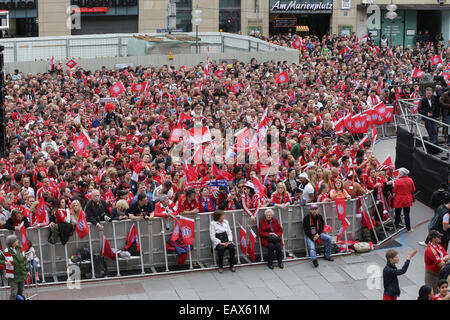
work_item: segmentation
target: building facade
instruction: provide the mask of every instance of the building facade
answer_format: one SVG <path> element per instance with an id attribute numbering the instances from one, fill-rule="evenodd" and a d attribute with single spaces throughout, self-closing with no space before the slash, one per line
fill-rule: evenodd
<path id="1" fill-rule="evenodd" d="M 235 33 L 250 34 L 257 32 L 265 36 L 283 33 L 314 34 L 320 36 L 328 33 L 335 34 L 350 34 L 356 32 L 359 38 L 371 32 L 377 41 L 384 35 L 396 45 L 413 45 L 420 32 L 432 40 L 438 38 L 441 34 L 447 44 L 450 37 L 450 0 L 439 0 L 447 3 L 440 5 L 437 0 L 392 0 L 397 5 L 397 17 L 392 21 L 386 18 L 386 5 L 390 4 L 391 0 L 0 0 L 0 10 L 8 10 L 10 19 L 9 35 L 18 37 L 96 34 L 105 33 L 152 33 L 165 31 L 168 25 L 168 2 L 176 3 L 176 29 L 185 32 L 196 31 L 191 22 L 193 9 L 197 8 L 202 10 L 202 22 L 197 29 L 201 32 L 215 32 L 219 31 Z"/>

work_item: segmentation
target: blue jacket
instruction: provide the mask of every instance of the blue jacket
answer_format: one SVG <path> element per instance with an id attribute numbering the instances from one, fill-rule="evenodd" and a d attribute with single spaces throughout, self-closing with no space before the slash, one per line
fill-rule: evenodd
<path id="1" fill-rule="evenodd" d="M 400 296 L 400 289 L 398 280 L 397 276 L 400 275 L 405 274 L 409 266 L 410 260 L 407 259 L 403 265 L 402 269 L 398 270 L 396 266 L 393 265 L 388 262 L 383 271 L 384 293 L 385 295 L 394 296 Z"/>

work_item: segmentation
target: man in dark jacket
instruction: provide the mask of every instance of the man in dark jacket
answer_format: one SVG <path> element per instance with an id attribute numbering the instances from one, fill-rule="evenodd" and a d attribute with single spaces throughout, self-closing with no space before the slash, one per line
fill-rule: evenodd
<path id="1" fill-rule="evenodd" d="M 384 289 L 383 300 L 396 300 L 400 295 L 400 289 L 398 280 L 397 276 L 405 274 L 410 264 L 410 260 L 414 257 L 418 250 L 413 250 L 409 253 L 408 257 L 403 266 L 399 271 L 395 265 L 399 263 L 399 259 L 397 251 L 391 249 L 386 252 L 387 263 L 383 271 L 383 277 Z"/>
<path id="2" fill-rule="evenodd" d="M 439 118 L 439 104 L 438 104 L 435 96 L 433 96 L 433 89 L 428 87 L 426 90 L 426 95 L 421 99 L 418 110 L 419 113 L 429 118 L 433 118 L 435 119 Z M 437 123 L 425 118 L 423 118 L 424 123 L 427 131 L 430 138 L 430 142 L 437 144 L 438 140 L 437 127 Z"/>
<path id="3" fill-rule="evenodd" d="M 153 218 L 154 214 L 154 207 L 152 201 L 148 199 L 147 195 L 145 194 L 138 194 L 138 198 L 136 202 L 134 202 L 126 212 L 132 220 L 142 220 L 146 219 L 147 220 Z"/>
<path id="4" fill-rule="evenodd" d="M 448 88 L 441 96 L 439 100 L 441 108 L 442 114 L 442 121 L 447 124 L 450 125 L 450 91 Z M 450 133 L 448 129 L 448 127 L 444 127 L 444 132 L 447 136 L 447 145 L 450 145 Z"/>
<path id="5" fill-rule="evenodd" d="M 100 192 L 97 190 L 93 190 L 91 194 L 93 198 L 87 202 L 85 210 L 87 223 L 89 222 L 97 226 L 98 230 L 100 231 L 104 230 L 100 222 L 105 221 L 110 221 L 108 206 L 104 200 L 100 199 Z"/>
<path id="6" fill-rule="evenodd" d="M 324 259 L 330 261 L 334 260 L 330 257 L 331 253 L 331 237 L 323 232 L 324 226 L 325 225 L 324 220 L 322 216 L 318 214 L 318 206 L 315 202 L 310 205 L 310 213 L 304 217 L 303 221 L 303 225 L 307 243 L 309 249 L 310 257 L 313 263 L 314 267 L 318 267 L 318 262 L 316 256 L 315 242 L 319 239 L 325 242 L 325 255 Z"/>
<path id="7" fill-rule="evenodd" d="M 73 201 L 78 200 L 80 203 L 82 209 L 85 209 L 87 201 L 86 197 L 85 197 L 87 192 L 88 186 L 88 184 L 87 183 L 83 181 L 79 181 L 77 184 L 77 188 L 74 190 L 71 201 Z"/>
<path id="8" fill-rule="evenodd" d="M 448 191 L 448 186 L 446 183 L 442 183 L 439 188 L 433 192 L 431 199 L 431 205 L 434 210 L 435 210 L 442 204 L 446 204 L 450 198 L 450 194 Z"/>

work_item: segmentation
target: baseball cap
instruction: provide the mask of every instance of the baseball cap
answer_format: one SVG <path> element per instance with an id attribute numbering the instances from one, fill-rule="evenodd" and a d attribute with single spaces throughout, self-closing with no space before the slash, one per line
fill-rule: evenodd
<path id="1" fill-rule="evenodd" d="M 309 180 L 309 178 L 306 172 L 304 172 L 300 174 L 299 178 L 304 178 L 308 180 Z"/>
<path id="2" fill-rule="evenodd" d="M 317 209 L 318 207 L 319 206 L 315 203 L 313 203 L 310 205 L 310 209 Z"/>

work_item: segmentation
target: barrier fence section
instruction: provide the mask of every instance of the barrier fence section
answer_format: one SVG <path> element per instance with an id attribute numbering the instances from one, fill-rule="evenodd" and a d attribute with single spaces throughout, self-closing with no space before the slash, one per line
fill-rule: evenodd
<path id="1" fill-rule="evenodd" d="M 107 262 L 107 278 L 181 272 L 187 272 L 186 267 L 177 266 L 177 254 L 169 253 L 166 248 L 166 242 L 170 237 L 173 231 L 174 223 L 172 218 L 170 224 L 170 230 L 166 230 L 165 219 L 157 218 L 148 221 L 134 221 L 128 220 L 102 223 L 103 233 L 89 223 L 90 233 L 81 240 L 75 231 L 65 246 L 59 242 L 54 245 L 47 241 L 49 232 L 48 227 L 36 229 L 31 228 L 27 229 L 27 237 L 31 241 L 40 260 L 40 268 L 39 272 L 43 283 L 60 282 L 67 282 L 69 266 L 74 264 L 70 259 L 72 255 L 77 253 L 77 248 L 86 247 L 90 249 L 90 259 L 81 262 L 80 268 L 90 268 L 94 271 L 94 255 L 99 255 L 102 244 L 102 236 L 106 237 L 112 248 L 124 249 L 127 235 L 134 223 L 137 229 L 140 247 L 140 255 L 129 258 L 120 258 L 116 251 L 116 261 L 104 258 Z M 260 219 L 264 219 L 265 207 L 258 211 L 257 221 L 252 222 L 249 216 L 242 210 L 226 211 L 226 217 L 232 231 L 233 241 L 237 248 L 236 253 L 237 265 L 244 265 L 252 263 L 265 263 L 268 250 L 262 247 L 259 239 L 257 227 Z M 303 229 L 303 219 L 309 212 L 309 205 L 303 206 L 293 205 L 283 209 L 272 207 L 275 217 L 280 223 L 283 229 L 282 239 L 284 243 L 283 250 L 284 259 L 308 259 L 309 254 Z M 185 265 L 189 265 L 189 270 L 213 268 L 217 267 L 215 253 L 212 249 L 209 231 L 213 213 L 202 213 L 190 217 L 195 219 L 195 241 Z M 346 200 L 346 215 L 350 225 L 340 240 L 346 241 L 359 239 L 362 231 L 361 216 L 357 214 L 357 199 Z M 319 203 L 319 213 L 324 217 L 325 223 L 331 226 L 332 230 L 329 234 L 334 244 L 342 222 L 338 220 L 335 202 Z M 248 256 L 243 255 L 239 239 L 241 225 L 247 232 L 247 244 L 251 229 L 257 235 L 255 246 L 256 261 L 252 262 Z M 375 216 L 377 220 L 382 221 L 372 191 L 361 197 L 362 207 Z M 382 223 L 384 233 L 383 240 L 377 237 L 378 245 L 389 239 L 401 230 L 396 230 L 391 234 L 383 225 L 393 221 L 393 210 L 390 210 L 390 219 Z M 1 246 L 5 249 L 6 237 L 15 231 L 1 230 L 0 235 Z M 95 280 L 95 272 L 91 272 L 91 278 Z M 349 253 L 348 246 L 344 253 Z"/>

